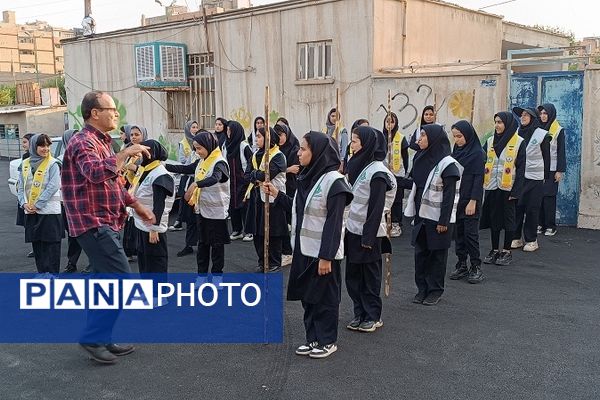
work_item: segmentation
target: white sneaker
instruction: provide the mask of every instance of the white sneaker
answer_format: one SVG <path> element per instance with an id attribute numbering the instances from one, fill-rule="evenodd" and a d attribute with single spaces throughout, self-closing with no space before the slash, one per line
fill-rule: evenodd
<path id="1" fill-rule="evenodd" d="M 515 249 L 520 248 L 524 246 L 524 243 L 522 239 L 516 239 L 518 240 L 513 240 L 511 244 L 511 249 Z"/>
<path id="2" fill-rule="evenodd" d="M 542 234 L 544 231 L 541 225 L 540 227 L 538 224 L 537 229 L 537 234 Z"/>
<path id="3" fill-rule="evenodd" d="M 523 251 L 527 252 L 531 252 L 535 251 L 539 249 L 539 246 L 537 240 L 535 241 L 526 243 L 523 248 Z"/>
<path id="4" fill-rule="evenodd" d="M 234 232 L 230 235 L 230 239 L 233 240 L 243 239 L 244 237 L 244 236 L 243 232 Z"/>
<path id="5" fill-rule="evenodd" d="M 156 297 L 154 297 L 153 300 L 153 308 L 156 308 L 167 305 L 169 303 L 167 299 L 166 298 L 162 299 L 160 299 Z M 160 300 L 160 304 L 159 302 Z"/>
<path id="6" fill-rule="evenodd" d="M 282 261 L 281 266 L 287 266 L 291 264 L 292 264 L 293 258 L 293 256 L 291 255 L 282 255 Z"/>
<path id="7" fill-rule="evenodd" d="M 208 282 L 208 277 L 206 276 L 198 276 L 196 279 L 195 283 L 195 287 L 196 289 L 200 287 L 202 285 Z"/>
<path id="8" fill-rule="evenodd" d="M 544 235 L 547 236 L 552 236 L 556 235 L 557 231 L 556 229 L 549 228 L 545 230 Z"/>
<path id="9" fill-rule="evenodd" d="M 254 241 L 253 240 L 253 235 L 251 234 L 248 234 L 244 235 L 244 236 L 242 240 L 246 242 Z"/>
<path id="10" fill-rule="evenodd" d="M 303 355 L 301 356 L 309 355 L 314 348 L 318 346 L 318 344 L 315 340 L 315 342 L 308 343 L 301 345 L 296 349 L 295 353 L 298 355 Z"/>
<path id="11" fill-rule="evenodd" d="M 225 288 L 220 284 L 223 282 L 223 278 L 222 275 L 213 275 L 212 278 L 212 284 L 216 286 L 217 290 L 222 290 Z"/>
<path id="12" fill-rule="evenodd" d="M 399 223 L 392 223 L 390 234 L 393 238 L 401 236 L 402 232 L 401 228 Z"/>
<path id="13" fill-rule="evenodd" d="M 322 346 L 319 345 L 315 346 L 309 354 L 309 357 L 314 358 L 325 358 L 329 356 L 336 351 L 337 351 L 337 345 L 334 343 L 331 344 Z"/>

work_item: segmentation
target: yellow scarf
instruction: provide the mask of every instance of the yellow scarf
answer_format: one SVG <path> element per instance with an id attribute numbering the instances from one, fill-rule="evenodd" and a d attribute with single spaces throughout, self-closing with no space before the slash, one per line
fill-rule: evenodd
<path id="1" fill-rule="evenodd" d="M 500 184 L 499 187 L 507 190 L 511 188 L 513 183 L 513 172 L 515 164 L 517 151 L 518 132 L 517 131 L 509 141 L 506 147 L 506 156 Z M 488 146 L 487 159 L 485 167 L 484 184 L 487 187 L 491 179 L 493 167 L 496 158 L 496 154 L 493 147 L 493 140 L 491 146 Z"/>
<path id="2" fill-rule="evenodd" d="M 554 120 L 549 129 L 549 133 L 552 138 L 552 140 L 553 142 L 556 138 L 558 134 L 562 129 L 561 125 L 559 124 L 557 120 Z"/>
<path id="3" fill-rule="evenodd" d="M 392 140 L 392 169 L 394 173 L 399 173 L 401 168 L 401 148 L 402 142 L 405 136 L 398 131 Z"/>
<path id="4" fill-rule="evenodd" d="M 25 191 L 25 202 L 34 205 L 41 194 L 43 181 L 51 158 L 52 157 L 48 156 L 42 161 L 36 170 L 33 177 L 33 181 L 30 194 L 28 199 L 27 193 Z M 23 187 L 25 190 L 31 167 L 30 163 L 30 159 L 26 159 L 23 163 L 22 167 L 23 181 Z"/>
<path id="5" fill-rule="evenodd" d="M 192 148 L 187 139 L 184 137 L 180 143 L 182 146 L 185 157 L 189 157 L 192 151 Z"/>
<path id="6" fill-rule="evenodd" d="M 219 158 L 223 158 L 222 157 L 221 149 L 217 146 L 210 154 L 207 158 L 202 161 L 197 168 L 195 174 L 195 182 L 201 181 L 205 178 L 208 171 L 212 168 Z M 194 191 L 188 203 L 189 205 L 194 206 L 198 203 L 200 196 L 201 192 L 201 188 L 197 187 Z"/>
<path id="7" fill-rule="evenodd" d="M 160 162 L 159 160 L 155 160 L 146 166 L 138 166 L 138 167 L 133 178 L 131 182 L 131 185 L 128 191 L 132 196 L 135 192 L 140 182 L 141 177 L 144 172 L 148 172 L 151 171 L 162 164 Z"/>
<path id="8" fill-rule="evenodd" d="M 256 152 L 252 157 L 252 165 L 254 170 L 259 170 L 265 172 L 266 168 L 264 161 L 264 154 L 263 157 L 263 161 L 259 169 L 256 157 Z M 270 149 L 269 152 L 269 160 L 271 160 L 276 153 L 279 152 L 279 147 L 280 146 L 276 145 Z M 248 199 L 250 195 L 252 190 L 256 185 L 250 184 L 248 187 L 244 197 L 244 202 Z"/>

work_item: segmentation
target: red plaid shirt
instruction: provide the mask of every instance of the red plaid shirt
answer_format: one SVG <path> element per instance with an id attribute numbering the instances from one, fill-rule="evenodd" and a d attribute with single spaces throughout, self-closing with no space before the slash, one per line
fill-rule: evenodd
<path id="1" fill-rule="evenodd" d="M 120 231 L 127 217 L 126 207 L 136 201 L 124 188 L 118 181 L 118 173 L 116 165 L 116 157 L 111 146 L 111 137 L 101 132 L 90 125 L 86 125 L 82 130 L 71 138 L 64 155 L 62 171 L 62 197 L 67 217 L 69 234 L 74 237 L 79 236 L 91 229 L 106 225 L 115 231 Z"/>

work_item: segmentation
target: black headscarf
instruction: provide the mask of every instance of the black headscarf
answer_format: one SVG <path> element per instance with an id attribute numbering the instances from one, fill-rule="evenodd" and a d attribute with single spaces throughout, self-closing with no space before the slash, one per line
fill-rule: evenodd
<path id="1" fill-rule="evenodd" d="M 78 132 L 79 132 L 79 130 L 73 129 L 68 129 L 70 130 L 65 130 L 62 137 L 63 148 L 66 149 L 69 141 L 73 136 L 75 134 Z"/>
<path id="2" fill-rule="evenodd" d="M 192 121 L 187 121 L 184 126 L 184 136 L 185 138 L 188 142 L 191 147 L 193 147 L 194 133 L 193 135 L 191 131 L 191 127 L 194 123 L 199 124 L 194 120 L 190 120 Z"/>
<path id="3" fill-rule="evenodd" d="M 423 126 L 431 124 L 431 123 L 426 122 L 424 118 L 424 115 L 427 110 L 433 111 L 435 115 L 435 110 L 433 106 L 431 105 L 427 105 L 423 110 L 422 112 L 420 125 Z"/>
<path id="4" fill-rule="evenodd" d="M 551 103 L 545 103 L 538 107 L 538 112 L 545 110 L 548 115 L 548 120 L 545 124 L 540 120 L 543 129 L 548 130 L 549 130 L 552 123 L 556 120 L 557 114 L 555 106 Z"/>
<path id="5" fill-rule="evenodd" d="M 388 154 L 388 147 L 387 136 L 382 132 L 374 128 L 373 128 L 376 133 L 377 139 L 376 147 L 374 155 L 374 160 L 381 161 L 385 160 Z"/>
<path id="6" fill-rule="evenodd" d="M 462 165 L 464 169 L 463 174 L 468 175 L 481 175 L 484 169 L 485 157 L 478 135 L 472 125 L 468 121 L 462 120 L 452 125 L 452 129 L 456 129 L 461 132 L 464 137 L 466 142 L 464 146 L 460 147 L 455 144 L 453 150 L 452 156 Z"/>
<path id="7" fill-rule="evenodd" d="M 275 124 L 274 129 L 278 136 L 285 135 L 286 139 L 285 143 L 282 145 L 280 145 L 280 150 L 286 157 L 286 159 L 290 160 L 294 154 L 298 153 L 299 147 L 299 141 L 291 131 L 287 125 Z"/>
<path id="8" fill-rule="evenodd" d="M 213 133 L 206 131 L 201 131 L 196 135 L 194 137 L 194 141 L 196 142 L 206 149 L 209 155 L 219 146 L 218 140 Z"/>
<path id="9" fill-rule="evenodd" d="M 354 131 L 354 129 L 355 129 L 363 124 L 363 123 L 367 123 L 367 127 L 369 125 L 369 121 L 366 119 L 357 119 L 353 124 L 350 132 Z"/>
<path id="10" fill-rule="evenodd" d="M 229 121 L 228 128 L 230 132 L 230 136 L 226 138 L 226 142 L 225 143 L 227 151 L 228 157 L 235 157 L 239 158 L 239 147 L 245 136 L 243 127 L 239 122 L 231 120 Z"/>
<path id="11" fill-rule="evenodd" d="M 305 198 L 321 176 L 328 172 L 338 170 L 340 163 L 337 143 L 332 138 L 321 132 L 311 131 L 303 136 L 312 152 L 312 158 L 310 164 L 304 167 L 297 179 L 298 185 L 298 195 Z"/>
<path id="12" fill-rule="evenodd" d="M 427 110 L 432 110 L 435 114 L 435 108 L 431 105 L 427 105 L 422 111 L 420 124 L 415 133 L 411 136 L 409 144 L 409 148 L 410 148 L 414 150 L 418 153 L 420 149 L 417 143 L 418 139 L 419 139 L 421 127 L 424 126 L 435 123 L 436 122 L 429 123 L 425 121 L 424 116 L 424 115 Z"/>
<path id="13" fill-rule="evenodd" d="M 227 136 L 226 134 L 229 122 L 229 121 L 221 117 L 215 119 L 223 124 L 224 128 L 222 132 L 216 132 L 216 130 L 215 129 L 215 134 L 217 138 L 220 147 L 222 147 L 225 142 L 226 142 Z"/>
<path id="14" fill-rule="evenodd" d="M 354 154 L 348 162 L 347 168 L 349 183 L 354 184 L 363 169 L 375 159 L 375 153 L 378 146 L 378 134 L 376 130 L 367 126 L 360 126 L 352 132 L 359 136 L 362 148 Z"/>
<path id="15" fill-rule="evenodd" d="M 504 112 L 499 112 L 494 115 L 494 120 L 497 116 L 503 121 L 505 128 L 504 132 L 500 134 L 495 132 L 494 136 L 493 145 L 495 152 L 498 158 L 502 152 L 519 127 L 517 120 L 511 112 Z"/>
<path id="16" fill-rule="evenodd" d="M 28 142 L 30 145 L 31 138 L 35 135 L 32 133 L 28 133 L 24 135 L 23 138 L 28 140 Z M 28 147 L 28 149 L 24 152 L 22 156 L 22 160 L 24 160 L 30 157 L 29 149 L 29 145 Z"/>
<path id="17" fill-rule="evenodd" d="M 441 125 L 435 124 L 429 124 L 421 127 L 421 130 L 425 131 L 427 136 L 428 144 L 427 148 L 418 152 L 414 158 L 411 174 L 417 187 L 424 188 L 430 173 L 435 166 L 445 157 L 451 154 L 450 143 L 447 134 Z"/>
<path id="18" fill-rule="evenodd" d="M 531 118 L 531 122 L 527 125 L 521 125 L 519 128 L 519 135 L 523 138 L 525 143 L 528 144 L 535 130 L 541 126 L 536 110 L 532 108 L 526 108 L 514 107 L 513 111 L 519 118 L 523 112 L 527 112 Z"/>
<path id="19" fill-rule="evenodd" d="M 266 133 L 265 128 L 261 128 L 258 132 L 262 135 L 265 140 L 263 140 L 264 145 L 263 146 L 263 147 L 258 149 L 256 153 L 256 159 L 259 166 L 262 162 L 262 159 L 265 151 L 266 143 Z M 270 133 L 270 140 L 269 149 L 273 147 L 278 144 L 279 137 L 274 129 L 269 127 Z"/>
<path id="20" fill-rule="evenodd" d="M 156 160 L 162 161 L 166 161 L 168 158 L 168 154 L 166 148 L 162 144 L 155 140 L 151 139 L 145 141 L 141 143 L 141 145 L 149 147 L 150 157 L 148 159 L 146 155 L 143 155 L 141 165 L 145 166 Z"/>
<path id="21" fill-rule="evenodd" d="M 394 122 L 394 124 L 391 130 L 392 138 L 394 137 L 397 132 L 398 132 L 399 128 L 398 118 L 396 114 L 392 112 L 390 115 L 392 118 Z M 382 132 L 386 135 L 388 134 L 388 130 L 387 128 L 386 121 L 388 116 L 386 115 L 384 118 L 382 130 Z"/>

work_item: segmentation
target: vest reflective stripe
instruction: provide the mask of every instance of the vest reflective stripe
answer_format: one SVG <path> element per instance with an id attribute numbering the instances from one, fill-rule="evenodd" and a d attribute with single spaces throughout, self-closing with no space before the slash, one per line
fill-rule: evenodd
<path id="1" fill-rule="evenodd" d="M 549 131 L 550 136 L 551 135 L 552 139 L 550 143 L 550 171 L 556 171 L 557 167 L 558 149 L 558 136 L 563 129 L 556 119 L 551 125 Z"/>
<path id="2" fill-rule="evenodd" d="M 517 155 L 523 139 L 515 133 L 509 141 L 498 158 L 493 147 L 493 137 L 490 137 L 487 142 L 487 158 L 485 166 L 484 185 L 484 190 L 495 190 L 499 188 L 504 191 L 511 191 L 514 184 L 516 173 L 515 163 Z"/>
<path id="3" fill-rule="evenodd" d="M 534 132 L 526 149 L 526 159 L 525 178 L 533 180 L 544 180 L 544 166 L 543 157 L 540 145 L 548 133 L 549 132 L 538 127 Z"/>
<path id="4" fill-rule="evenodd" d="M 304 256 L 318 258 L 321 246 L 322 238 L 322 230 L 326 222 L 327 212 L 327 200 L 329 192 L 334 182 L 340 179 L 346 179 L 343 175 L 336 171 L 332 171 L 323 175 L 310 191 L 304 209 L 304 215 L 300 232 L 300 251 Z M 345 224 L 343 221 L 341 231 L 339 234 L 341 238 L 339 246 L 336 252 L 335 259 L 341 261 L 344 257 L 344 240 Z M 297 220 L 296 213 L 296 197 L 294 197 L 292 211 L 292 226 L 291 237 L 292 249 L 295 245 L 295 237 Z"/>
<path id="5" fill-rule="evenodd" d="M 347 230 L 357 235 L 362 235 L 363 231 L 363 226 L 366 221 L 368 209 L 368 204 L 370 196 L 370 184 L 373 176 L 378 172 L 383 172 L 387 174 L 393 188 L 386 192 L 384 208 L 380 224 L 377 233 L 377 237 L 383 237 L 387 236 L 387 228 L 385 220 L 385 213 L 389 211 L 394 200 L 397 188 L 396 180 L 394 176 L 384 164 L 382 161 L 374 161 L 366 167 L 362 171 L 352 187 L 353 200 L 351 202 L 347 219 Z"/>
<path id="6" fill-rule="evenodd" d="M 286 172 L 284 171 L 278 174 L 274 177 L 271 177 L 270 181 L 280 192 L 286 193 Z M 266 195 L 263 191 L 259 189 L 261 199 L 264 203 L 266 199 Z M 285 159 L 285 155 L 281 151 L 276 151 L 270 158 L 271 161 L 277 154 L 281 154 Z M 273 203 L 275 200 L 274 196 L 269 196 L 269 203 Z M 264 163 L 261 163 L 260 171 L 264 171 Z"/>
<path id="7" fill-rule="evenodd" d="M 425 189 L 422 196 L 419 212 L 420 217 L 435 221 L 439 221 L 441 214 L 441 209 L 443 201 L 443 185 L 442 172 L 450 165 L 455 163 L 461 176 L 464 169 L 455 159 L 450 156 L 445 156 L 430 173 L 426 182 Z M 414 217 L 416 213 L 416 209 L 415 198 L 417 189 L 414 183 L 405 210 L 406 217 Z M 451 216 L 450 223 L 456 222 L 456 211 L 459 198 L 460 184 L 460 179 L 456 182 L 456 187 Z"/>
<path id="8" fill-rule="evenodd" d="M 48 215 L 51 214 L 61 214 L 61 194 L 60 189 L 47 201 L 45 206 L 37 211 L 38 214 Z M 31 171 L 31 168 L 23 168 L 21 172 L 23 174 L 28 173 L 27 177 L 23 175 L 23 180 L 25 181 L 24 190 L 24 196 L 26 200 L 29 199 L 34 179 L 34 175 Z M 57 163 L 57 160 L 51 157 L 46 168 L 41 186 L 40 194 L 44 192 L 48 184 L 49 172 L 53 165 Z"/>
<path id="9" fill-rule="evenodd" d="M 153 197 L 153 188 L 152 186 L 155 180 L 161 176 L 166 175 L 173 178 L 162 164 L 152 170 L 138 186 L 135 192 L 135 196 L 140 203 L 152 210 L 154 208 Z M 132 214 L 134 218 L 135 226 L 139 229 L 145 232 L 156 231 L 160 233 L 166 233 L 168 226 L 169 213 L 172 208 L 174 200 L 174 194 L 171 196 L 167 196 L 165 200 L 165 207 L 162 215 L 160 221 L 150 229 L 137 214 L 133 209 Z"/>
<path id="10" fill-rule="evenodd" d="M 196 213 L 201 215 L 205 218 L 212 219 L 226 219 L 228 214 L 228 210 L 230 198 L 230 185 L 228 181 L 222 183 L 220 182 L 214 185 L 202 188 L 199 200 L 194 208 Z M 221 155 L 212 165 L 205 175 L 207 177 L 212 175 L 215 165 L 219 162 L 223 161 L 228 169 L 229 169 L 227 162 Z M 201 164 L 199 162 L 197 169 Z"/>
<path id="11" fill-rule="evenodd" d="M 242 141 L 239 146 L 241 165 L 242 169 L 245 173 L 248 164 L 247 160 L 244 154 L 246 148 L 251 146 L 245 141 Z M 228 147 L 224 146 L 222 152 L 224 158 L 227 159 L 227 148 Z"/>

